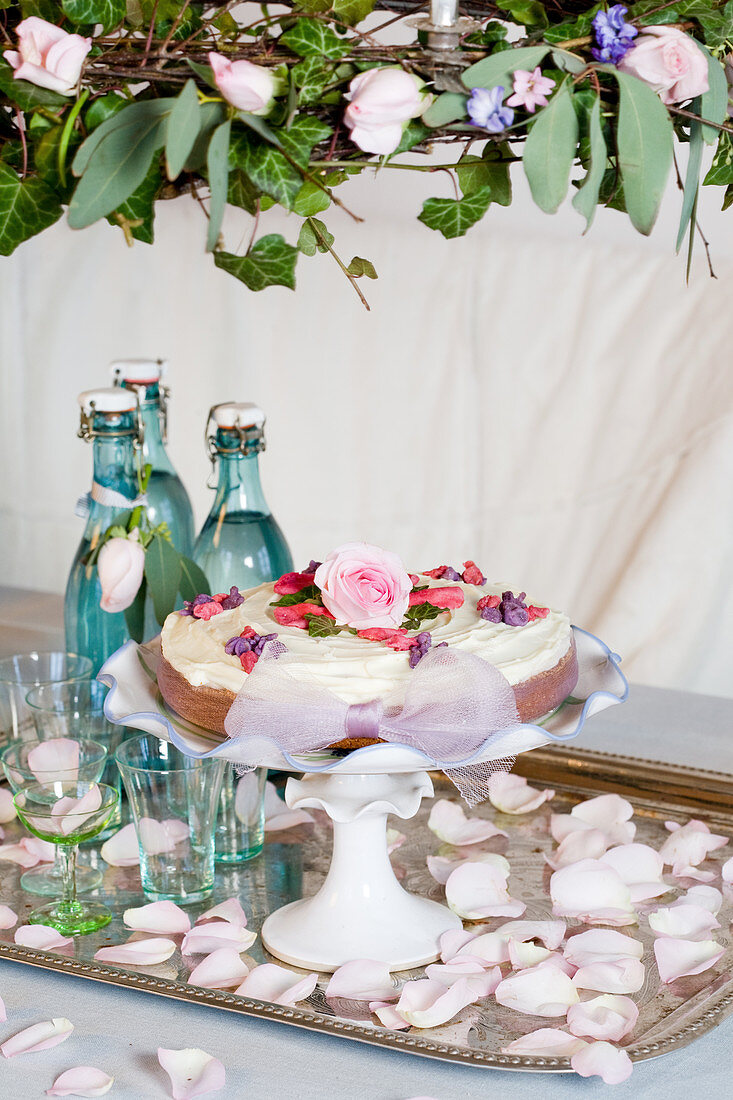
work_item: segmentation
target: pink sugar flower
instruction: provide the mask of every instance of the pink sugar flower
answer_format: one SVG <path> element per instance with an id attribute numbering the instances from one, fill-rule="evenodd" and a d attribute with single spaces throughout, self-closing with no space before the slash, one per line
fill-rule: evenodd
<path id="1" fill-rule="evenodd" d="M 506 101 L 507 105 L 524 107 L 529 113 L 534 113 L 537 106 L 547 106 L 547 97 L 555 86 L 555 81 L 542 75 L 541 70 L 538 65 L 533 72 L 525 70 L 516 70 L 514 74 L 513 88 L 514 94 Z"/>

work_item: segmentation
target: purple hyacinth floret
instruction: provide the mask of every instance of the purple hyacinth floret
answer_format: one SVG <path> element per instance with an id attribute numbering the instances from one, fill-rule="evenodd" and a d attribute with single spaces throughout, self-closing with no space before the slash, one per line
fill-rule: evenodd
<path id="1" fill-rule="evenodd" d="M 639 34 L 638 29 L 623 19 L 628 10 L 623 4 L 615 4 L 606 12 L 601 11 L 597 12 L 592 22 L 593 29 L 597 45 L 590 50 L 596 60 L 606 63 L 618 64 L 634 45 L 633 39 Z"/>
<path id="2" fill-rule="evenodd" d="M 522 591 L 516 598 L 511 591 L 507 591 L 502 594 L 502 600 L 498 610 L 501 610 L 503 622 L 507 625 L 514 626 L 521 626 L 526 625 L 529 620 L 529 615 L 527 607 L 524 602 L 526 593 Z"/>
<path id="3" fill-rule="evenodd" d="M 461 581 L 462 577 L 456 570 L 449 566 L 447 566 L 440 579 L 452 581 Z"/>
<path id="4" fill-rule="evenodd" d="M 432 637 L 429 631 L 422 631 L 416 637 L 416 644 L 410 648 L 408 660 L 410 668 L 414 669 L 420 661 L 426 654 L 432 646 Z M 435 648 L 439 648 L 447 646 L 446 641 L 438 644 Z"/>
<path id="5" fill-rule="evenodd" d="M 306 569 L 302 571 L 307 574 L 314 573 L 319 568 L 322 563 L 311 559 Z"/>
<path id="6" fill-rule="evenodd" d="M 222 610 L 229 610 L 237 608 L 244 602 L 244 598 L 241 594 L 237 586 L 231 586 L 229 593 L 221 602 Z"/>
<path id="7" fill-rule="evenodd" d="M 247 637 L 236 636 L 229 639 L 225 645 L 225 652 L 229 655 L 241 658 L 242 654 L 252 651 L 259 658 L 261 655 L 264 647 L 268 642 L 276 640 L 278 636 L 276 631 L 263 636 L 256 633 L 251 634 Z"/>
<path id="8" fill-rule="evenodd" d="M 212 596 L 203 593 L 198 595 L 191 601 L 184 601 L 184 607 L 179 612 L 180 615 L 187 615 L 192 616 L 194 608 L 202 604 L 212 602 Z"/>
<path id="9" fill-rule="evenodd" d="M 480 613 L 480 617 L 485 620 L 494 623 L 498 623 L 503 622 L 502 612 L 499 607 L 484 607 Z"/>
<path id="10" fill-rule="evenodd" d="M 500 133 L 514 122 L 514 112 L 512 108 L 504 106 L 502 101 L 505 93 L 505 88 L 500 85 L 491 89 L 474 88 L 471 93 L 466 105 L 470 121 L 474 125 L 482 128 L 491 133 Z"/>

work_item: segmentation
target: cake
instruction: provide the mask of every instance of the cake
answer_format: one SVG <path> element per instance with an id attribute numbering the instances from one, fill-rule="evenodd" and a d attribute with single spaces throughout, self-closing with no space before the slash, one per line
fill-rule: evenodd
<path id="1" fill-rule="evenodd" d="M 506 586 L 489 584 L 474 562 L 466 562 L 461 572 L 445 565 L 418 574 L 407 573 L 396 556 L 365 544 L 348 544 L 331 553 L 324 563 L 311 562 L 302 573 L 292 573 L 242 593 L 234 586 L 228 594 L 200 595 L 166 618 L 162 632 L 158 683 L 166 703 L 181 717 L 222 735 L 227 712 L 251 673 L 267 643 L 277 641 L 289 651 L 288 670 L 292 677 L 316 683 L 350 705 L 399 696 L 425 653 L 434 646 L 450 646 L 483 659 L 496 667 L 512 687 L 521 722 L 535 722 L 556 709 L 574 689 L 578 674 L 574 637 L 566 614 L 526 601 L 524 591 L 515 596 Z M 339 741 L 339 747 L 351 749 L 369 741 Z"/>

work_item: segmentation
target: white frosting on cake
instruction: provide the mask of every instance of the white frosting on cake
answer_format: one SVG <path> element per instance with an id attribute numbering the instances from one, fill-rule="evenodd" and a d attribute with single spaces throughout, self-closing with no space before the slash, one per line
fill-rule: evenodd
<path id="1" fill-rule="evenodd" d="M 225 653 L 226 642 L 249 625 L 260 635 L 276 632 L 293 656 L 287 669 L 294 678 L 313 680 L 349 704 L 384 697 L 405 685 L 411 673 L 407 652 L 396 652 L 381 642 L 367 640 L 345 631 L 329 637 L 312 637 L 301 628 L 278 625 L 270 605 L 276 599 L 271 582 L 244 593 L 244 602 L 237 608 L 223 612 L 206 621 L 175 612 L 167 617 L 161 634 L 164 658 L 195 687 L 206 686 L 238 693 L 247 677 L 238 658 Z M 422 629 L 430 631 L 434 645 L 441 642 L 479 656 L 497 666 L 512 686 L 553 668 L 565 656 L 572 640 L 568 616 L 556 610 L 521 627 L 492 623 L 480 618 L 476 606 L 482 595 L 499 594 L 509 586 L 486 585 L 479 587 L 456 582 L 465 596 L 461 609 L 442 611 L 437 619 L 426 621 Z M 451 583 L 421 576 L 420 583 L 436 587 L 455 586 Z"/>

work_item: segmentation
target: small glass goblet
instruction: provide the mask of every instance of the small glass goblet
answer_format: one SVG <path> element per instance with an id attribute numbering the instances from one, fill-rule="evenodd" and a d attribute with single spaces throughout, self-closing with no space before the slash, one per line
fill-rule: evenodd
<path id="1" fill-rule="evenodd" d="M 92 901 L 81 901 L 77 898 L 76 877 L 76 859 L 79 842 L 100 834 L 118 804 L 119 793 L 105 784 L 78 781 L 58 781 L 51 785 L 36 783 L 25 786 L 14 797 L 14 804 L 19 818 L 32 834 L 57 846 L 61 856 L 63 877 L 61 898 L 32 911 L 27 919 L 29 923 L 49 925 L 65 935 L 88 934 L 107 925 L 114 915 L 104 904 Z"/>
<path id="2" fill-rule="evenodd" d="M 76 740 L 65 738 L 55 738 L 49 741 L 14 741 L 1 752 L 0 757 L 5 775 L 14 794 L 34 784 L 39 784 L 53 790 L 56 782 L 80 782 L 97 783 L 102 776 L 108 756 L 106 746 L 89 739 Z M 36 868 L 27 871 L 21 876 L 20 885 L 26 892 L 57 897 L 62 887 L 63 877 L 61 854 L 57 847 L 53 866 Z M 81 864 L 77 869 L 77 892 L 87 892 L 96 888 L 103 878 L 100 869 Z"/>
<path id="3" fill-rule="evenodd" d="M 92 672 L 92 662 L 88 657 L 61 651 L 32 651 L 11 656 L 0 660 L 0 745 L 14 739 L 32 738 L 34 734 L 30 709 L 26 703 L 26 696 L 33 687 L 45 683 L 89 680 Z"/>

